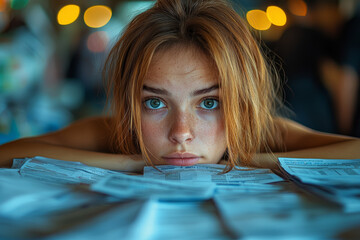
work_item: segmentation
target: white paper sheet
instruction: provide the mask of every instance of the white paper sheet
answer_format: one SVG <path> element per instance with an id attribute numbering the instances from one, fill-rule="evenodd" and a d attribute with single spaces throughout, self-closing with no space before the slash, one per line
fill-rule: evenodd
<path id="1" fill-rule="evenodd" d="M 117 172 L 95 167 L 88 166 L 79 162 L 65 161 L 58 160 L 41 157 L 36 157 L 30 158 L 20 167 L 20 174 L 23 176 L 32 178 L 49 183 L 50 182 L 56 184 L 77 184 L 81 183 L 90 184 L 95 182 L 102 178 L 102 177 L 114 174 L 122 174 Z"/>
<path id="2" fill-rule="evenodd" d="M 292 193 L 265 193 L 260 194 L 242 194 L 220 195 L 215 195 L 215 201 L 222 217 L 233 233 L 236 236 L 240 239 L 275 239 L 332 239 L 344 229 L 355 226 L 360 219 L 360 215 L 343 215 L 337 212 L 329 212 L 325 209 L 312 208 L 310 205 L 305 206 L 299 197 Z"/>
<path id="3" fill-rule="evenodd" d="M 211 201 L 202 202 L 199 201 L 195 202 L 180 202 L 176 203 L 170 202 L 158 202 L 156 205 L 156 213 L 153 220 L 153 227 L 150 235 L 149 236 L 149 240 L 169 239 L 215 239 L 219 240 L 224 239 L 233 239 L 228 234 L 221 223 L 220 219 L 218 218 L 216 209 Z"/>
<path id="4" fill-rule="evenodd" d="M 282 170 L 285 174 L 296 181 L 300 181 L 304 186 L 302 187 L 322 196 L 331 201 L 336 202 L 342 205 L 345 212 L 360 212 L 360 197 L 359 193 L 360 185 L 360 159 L 347 160 L 341 159 L 319 159 L 285 158 L 279 158 Z"/>
<path id="5" fill-rule="evenodd" d="M 113 208 L 108 211 L 85 222 L 79 226 L 62 233 L 46 238 L 46 240 L 65 240 L 72 239 L 70 240 L 99 239 L 104 240 L 125 239 L 144 240 L 149 239 L 153 225 L 153 221 L 156 208 L 155 206 L 156 202 L 152 200 L 134 200 L 134 201 L 122 204 L 120 206 Z"/>
<path id="6" fill-rule="evenodd" d="M 51 185 L 35 180 L 17 176 L 2 175 L 0 170 L 0 217 L 8 219 L 17 219 L 29 217 L 29 218 L 49 214 L 54 212 L 81 206 L 92 202 L 96 202 L 101 199 L 101 196 L 97 196 L 93 194 L 87 194 L 74 191 L 70 188 L 65 186 L 59 186 Z"/>
<path id="7" fill-rule="evenodd" d="M 192 166 L 183 166 L 161 165 L 157 167 L 161 172 L 151 167 L 144 167 L 144 177 L 148 178 L 164 180 L 176 180 L 180 181 L 203 182 L 213 182 L 217 184 L 224 184 L 259 183 L 270 183 L 274 182 L 283 181 L 283 179 L 275 174 L 269 169 L 263 169 L 241 168 L 238 170 L 234 169 L 226 174 L 221 174 L 225 167 L 225 165 L 215 164 L 199 164 Z"/>
<path id="8" fill-rule="evenodd" d="M 282 168 L 289 174 L 293 176 L 299 177 L 304 182 L 317 184 L 318 183 L 335 184 L 356 185 L 360 185 L 360 159 L 349 160 L 327 159 L 313 159 L 291 158 L 279 158 L 280 163 Z"/>
<path id="9" fill-rule="evenodd" d="M 90 186 L 92 190 L 108 194 L 122 198 L 154 198 L 166 200 L 202 200 L 212 198 L 215 188 L 215 184 L 211 183 L 193 183 L 191 184 L 179 182 L 168 182 L 155 179 L 144 178 L 141 176 L 115 175 L 111 175 Z"/>

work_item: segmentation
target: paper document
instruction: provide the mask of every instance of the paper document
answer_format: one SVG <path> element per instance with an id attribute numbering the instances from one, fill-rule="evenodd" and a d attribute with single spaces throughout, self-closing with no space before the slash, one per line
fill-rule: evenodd
<path id="1" fill-rule="evenodd" d="M 260 193 L 277 192 L 283 189 L 281 186 L 273 185 L 269 184 L 255 183 L 244 183 L 240 184 L 236 184 L 218 185 L 216 187 L 216 194 L 223 194 L 242 193 Z"/>
<path id="2" fill-rule="evenodd" d="M 215 207 L 212 201 L 200 201 L 192 202 L 186 201 L 188 202 L 177 202 L 175 205 L 174 202 L 158 202 L 155 207 L 156 213 L 152 222 L 151 234 L 149 236 L 148 240 L 169 239 L 215 239 L 219 240 L 224 239 L 232 239 L 225 230 L 219 218 Z"/>
<path id="3" fill-rule="evenodd" d="M 20 176 L 20 174 L 18 169 L 14 169 L 0 168 L 0 176 Z"/>
<path id="4" fill-rule="evenodd" d="M 93 202 L 95 202 L 103 198 L 102 196 L 73 191 L 70 187 L 62 186 L 57 186 L 48 184 L 35 180 L 13 175 L 2 175 L 0 170 L 0 218 L 13 219 L 19 219 L 27 217 L 31 218 L 51 213 L 62 210 L 69 209 Z"/>
<path id="5" fill-rule="evenodd" d="M 270 183 L 274 182 L 283 181 L 283 179 L 275 174 L 269 169 L 265 169 L 243 168 L 239 166 L 240 170 L 233 169 L 233 170 L 225 174 L 221 174 L 225 167 L 225 165 L 215 164 L 199 164 L 192 166 L 183 166 L 161 165 L 156 167 L 162 172 L 160 172 L 152 167 L 144 167 L 144 177 L 148 178 L 164 180 L 176 180 L 180 181 L 203 182 L 212 182 L 218 184 L 226 184 L 259 183 Z"/>
<path id="6" fill-rule="evenodd" d="M 13 163 L 11 168 L 14 169 L 20 169 L 23 164 L 27 161 L 31 159 L 32 158 L 23 158 L 19 159 L 15 158 L 14 160 L 13 158 Z"/>
<path id="7" fill-rule="evenodd" d="M 91 185 L 91 189 L 95 191 L 104 193 L 122 198 L 155 198 L 165 200 L 200 200 L 212 198 L 216 184 L 210 183 L 194 183 L 190 184 L 188 183 L 164 181 L 154 179 L 144 178 L 141 176 L 115 175 L 111 175 Z"/>
<path id="8" fill-rule="evenodd" d="M 282 172 L 290 178 L 297 182 L 301 183 L 303 188 L 320 195 L 331 201 L 341 204 L 346 212 L 360 212 L 360 197 L 359 193 L 360 185 L 360 159 L 345 160 L 343 159 L 315 159 L 279 158 Z"/>
<path id="9" fill-rule="evenodd" d="M 310 159 L 288 158 L 279 158 L 280 163 L 282 168 L 289 174 L 293 176 L 301 178 L 301 181 L 308 183 L 325 183 L 333 185 L 339 184 L 344 185 L 360 185 L 360 159 L 348 160 L 322 159 Z"/>
<path id="10" fill-rule="evenodd" d="M 119 204 L 119 206 L 115 206 L 99 216 L 96 216 L 73 228 L 62 233 L 46 238 L 46 240 L 66 240 L 70 239 L 73 240 L 96 239 L 106 240 L 123 239 L 145 240 L 149 238 L 150 232 L 153 226 L 153 222 L 156 206 L 154 206 L 157 202 L 150 200 L 134 200 L 132 201 Z"/>
<path id="11" fill-rule="evenodd" d="M 102 177 L 114 174 L 121 174 L 121 173 L 96 167 L 88 166 L 79 162 L 66 161 L 51 159 L 43 157 L 35 157 L 27 159 L 25 163 L 24 162 L 20 168 L 20 175 L 27 177 L 29 177 L 46 182 L 49 182 L 57 184 L 77 184 L 81 183 L 90 184 L 95 182 L 102 178 Z"/>
<path id="12" fill-rule="evenodd" d="M 238 239 L 268 239 L 270 235 L 272 239 L 333 239 L 333 237 L 347 227 L 356 225 L 356 222 L 360 220 L 360 216 L 356 215 L 342 215 L 337 212 L 331 213 L 312 208 L 308 205 L 304 205 L 301 198 L 297 194 L 282 192 L 284 193 L 238 194 L 216 195 L 215 202 L 225 223 Z"/>

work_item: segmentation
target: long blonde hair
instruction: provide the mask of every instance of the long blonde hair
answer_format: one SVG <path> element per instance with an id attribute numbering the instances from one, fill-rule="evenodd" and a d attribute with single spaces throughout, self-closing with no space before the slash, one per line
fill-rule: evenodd
<path id="1" fill-rule="evenodd" d="M 153 7 L 135 17 L 129 24 L 118 41 L 112 49 L 106 62 L 104 70 L 109 99 L 111 103 L 114 122 L 113 137 L 114 151 L 123 154 L 142 154 L 152 166 L 143 142 L 141 128 L 141 94 L 143 81 L 155 52 L 159 50 L 176 44 L 196 46 L 209 56 L 217 68 L 219 79 L 221 102 L 226 132 L 227 148 L 226 156 L 228 160 L 227 171 L 240 164 L 249 164 L 254 154 L 259 151 L 260 147 L 267 146 L 267 141 L 274 141 L 272 137 L 276 133 L 274 121 L 276 98 L 276 90 L 268 66 L 256 41 L 245 22 L 225 0 L 158 0 Z"/>

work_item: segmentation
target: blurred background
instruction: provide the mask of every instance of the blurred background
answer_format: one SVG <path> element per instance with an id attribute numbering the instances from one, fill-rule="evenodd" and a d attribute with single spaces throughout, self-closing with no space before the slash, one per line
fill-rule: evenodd
<path id="1" fill-rule="evenodd" d="M 65 0 L 0 0 L 0 144 L 22 137 L 37 135 L 57 130 L 78 119 L 104 113 L 105 97 L 101 73 L 104 62 L 109 51 L 124 27 L 136 14 L 152 6 L 155 1 Z M 282 97 L 290 112 L 287 116 L 313 129 L 333 133 L 339 133 L 360 137 L 360 92 L 359 88 L 360 64 L 360 0 L 233 0 L 234 7 L 246 20 L 261 43 L 266 56 L 276 68 L 283 87 Z"/>

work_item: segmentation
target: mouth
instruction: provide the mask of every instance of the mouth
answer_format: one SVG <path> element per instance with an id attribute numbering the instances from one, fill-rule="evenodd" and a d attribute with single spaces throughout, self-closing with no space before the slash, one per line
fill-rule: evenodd
<path id="1" fill-rule="evenodd" d="M 169 165 L 184 166 L 189 166 L 197 164 L 201 158 L 202 157 L 189 153 L 171 153 L 173 154 L 169 154 L 162 157 Z"/>

